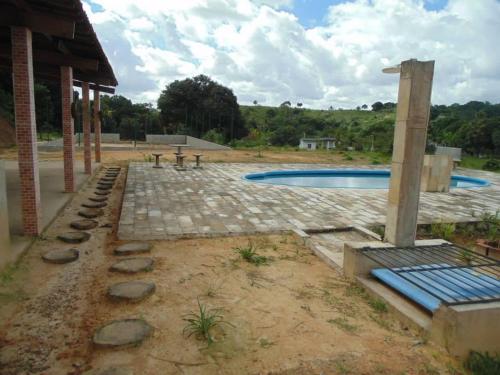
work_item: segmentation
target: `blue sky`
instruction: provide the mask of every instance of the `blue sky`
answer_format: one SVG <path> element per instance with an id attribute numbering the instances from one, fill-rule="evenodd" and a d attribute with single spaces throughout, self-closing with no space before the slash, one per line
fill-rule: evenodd
<path id="1" fill-rule="evenodd" d="M 350 0 L 348 6 L 341 6 L 349 0 L 234 0 L 84 0 L 85 9 L 113 66 L 119 82 L 117 92 L 137 102 L 155 103 L 162 89 L 172 81 L 204 74 L 233 89 L 240 103 L 249 104 L 255 100 L 264 105 L 278 105 L 284 101 L 299 102 L 310 108 L 354 108 L 360 105 L 397 100 L 397 77 L 380 73 L 383 67 L 395 65 L 406 59 L 436 60 L 432 103 L 439 104 L 463 103 L 473 100 L 500 102 L 500 49 L 495 48 L 500 30 L 500 0 Z"/>
<path id="2" fill-rule="evenodd" d="M 304 27 L 308 28 L 316 26 L 321 26 L 325 24 L 325 16 L 327 13 L 330 6 L 347 2 L 352 0 L 294 0 L 291 10 L 298 18 L 300 22 Z M 428 10 L 438 11 L 444 8 L 449 0 L 425 0 L 424 7 Z M 473 1 L 481 1 L 479 0 L 470 0 Z"/>

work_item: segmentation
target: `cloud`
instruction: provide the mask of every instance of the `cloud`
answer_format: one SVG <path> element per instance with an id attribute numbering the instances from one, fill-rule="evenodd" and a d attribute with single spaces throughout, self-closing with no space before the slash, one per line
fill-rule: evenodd
<path id="1" fill-rule="evenodd" d="M 85 7 L 119 79 L 118 92 L 130 97 L 135 101 L 155 101 L 165 85 L 174 80 L 203 73 L 232 88 L 242 104 L 258 100 L 261 104 L 276 105 L 286 100 L 304 103 L 306 107 L 326 108 L 330 106 L 347 108 L 378 101 L 395 101 L 397 94 L 397 77 L 381 74 L 381 68 L 411 58 L 436 61 L 433 95 L 433 103 L 447 104 L 472 100 L 487 100 L 500 103 L 500 49 L 494 47 L 500 34 L 500 2 L 496 0 L 449 0 L 446 6 L 438 11 L 427 9 L 424 0 L 356 0 L 330 6 L 323 25 L 310 28 L 304 27 L 293 12 L 293 0 L 194 0 L 172 1 L 143 0 L 139 3 L 131 0 L 88 0 Z"/>

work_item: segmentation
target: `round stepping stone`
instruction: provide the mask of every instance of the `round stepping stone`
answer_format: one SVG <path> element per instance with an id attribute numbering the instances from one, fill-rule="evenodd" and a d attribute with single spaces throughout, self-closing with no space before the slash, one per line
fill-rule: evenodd
<path id="1" fill-rule="evenodd" d="M 115 182 L 116 178 L 112 177 L 103 177 L 98 181 L 109 182 Z"/>
<path id="2" fill-rule="evenodd" d="M 98 222 L 94 220 L 88 219 L 81 219 L 83 220 L 79 220 L 71 222 L 70 225 L 73 228 L 79 230 L 87 230 L 92 229 L 98 226 Z"/>
<path id="3" fill-rule="evenodd" d="M 72 262 L 78 259 L 79 255 L 79 250 L 72 248 L 71 249 L 61 250 L 53 250 L 46 253 L 42 255 L 42 259 L 46 262 L 50 263 L 61 264 Z"/>
<path id="4" fill-rule="evenodd" d="M 132 281 L 128 282 L 123 282 L 117 283 L 109 287 L 107 293 L 109 298 L 119 301 L 125 301 L 138 302 L 153 294 L 156 288 L 155 284 L 150 282 L 138 281 Z"/>
<path id="5" fill-rule="evenodd" d="M 114 250 L 114 254 L 117 255 L 129 255 L 148 252 L 151 250 L 152 246 L 151 244 L 144 242 L 131 242 L 119 246 Z"/>
<path id="6" fill-rule="evenodd" d="M 97 188 L 99 190 L 106 190 L 106 191 L 111 189 L 113 187 L 111 186 L 107 186 L 97 185 L 96 189 Z"/>
<path id="7" fill-rule="evenodd" d="M 83 375 L 133 375 L 133 371 L 129 368 L 121 367 L 110 366 L 112 367 L 94 369 L 84 372 Z"/>
<path id="8" fill-rule="evenodd" d="M 84 232 L 66 232 L 68 233 L 64 233 L 57 236 L 58 239 L 64 242 L 69 243 L 75 244 L 84 242 L 88 240 L 92 236 L 88 233 Z"/>
<path id="9" fill-rule="evenodd" d="M 93 343 L 98 346 L 103 347 L 115 347 L 133 346 L 141 344 L 146 338 L 150 336 L 153 330 L 153 327 L 143 320 L 139 319 L 125 319 L 123 320 L 113 321 L 97 329 L 93 337 Z"/>
<path id="10" fill-rule="evenodd" d="M 113 186 L 114 182 L 115 181 L 111 181 L 100 179 L 98 182 L 99 185 L 108 185 Z"/>
<path id="11" fill-rule="evenodd" d="M 105 212 L 101 209 L 95 208 L 86 208 L 79 211 L 78 214 L 79 215 L 86 218 L 90 219 L 98 217 L 103 215 L 104 213 Z"/>
<path id="12" fill-rule="evenodd" d="M 98 202 L 104 202 L 108 200 L 108 197 L 106 196 L 97 196 L 95 197 L 89 197 L 90 202 L 91 201 Z"/>
<path id="13" fill-rule="evenodd" d="M 103 190 L 98 190 L 94 192 L 94 194 L 103 196 L 107 195 L 111 193 L 111 191 Z"/>
<path id="14" fill-rule="evenodd" d="M 105 202 L 86 202 L 81 204 L 82 207 L 91 208 L 101 208 L 107 206 L 107 203 Z"/>
<path id="15" fill-rule="evenodd" d="M 116 178 L 118 177 L 118 173 L 107 173 L 105 176 L 105 177 L 110 178 Z"/>
<path id="16" fill-rule="evenodd" d="M 127 273 L 136 273 L 140 272 L 151 271 L 153 267 L 154 260 L 150 258 L 128 258 L 115 263 L 110 267 L 110 271 L 116 272 Z"/>

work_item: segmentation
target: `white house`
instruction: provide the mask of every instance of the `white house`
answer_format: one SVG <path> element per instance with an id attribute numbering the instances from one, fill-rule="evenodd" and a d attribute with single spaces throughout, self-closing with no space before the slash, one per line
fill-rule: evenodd
<path id="1" fill-rule="evenodd" d="M 335 142 L 335 138 L 301 138 L 300 141 L 299 148 L 302 149 L 312 150 L 321 149 L 326 149 L 328 150 L 333 149 L 336 147 Z"/>

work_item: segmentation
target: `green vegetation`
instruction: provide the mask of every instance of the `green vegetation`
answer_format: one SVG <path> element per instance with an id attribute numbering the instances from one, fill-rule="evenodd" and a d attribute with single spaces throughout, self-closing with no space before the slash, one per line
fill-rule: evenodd
<path id="1" fill-rule="evenodd" d="M 435 238 L 441 238 L 448 241 L 452 239 L 452 237 L 455 232 L 456 228 L 454 223 L 444 223 L 440 222 L 442 223 L 435 223 L 431 224 L 431 235 Z"/>
<path id="2" fill-rule="evenodd" d="M 500 374 L 500 356 L 496 355 L 491 355 L 488 353 L 481 353 L 472 351 L 465 362 L 465 368 L 471 371 L 475 375 L 495 375 Z"/>
<path id="3" fill-rule="evenodd" d="M 352 333 L 356 332 L 358 330 L 358 326 L 349 323 L 348 319 L 345 317 L 341 317 L 337 318 L 328 320 L 328 322 L 337 326 L 343 330 L 347 332 Z"/>
<path id="4" fill-rule="evenodd" d="M 256 246 L 251 242 L 246 246 L 233 248 L 240 256 L 244 260 L 257 266 L 265 264 L 269 262 L 269 258 L 265 256 L 258 254 Z"/>
<path id="5" fill-rule="evenodd" d="M 197 339 L 206 340 L 209 345 L 213 343 L 214 339 L 211 332 L 214 328 L 224 323 L 229 324 L 223 320 L 223 317 L 218 309 L 210 309 L 205 305 L 204 305 L 198 300 L 198 311 L 187 314 L 183 319 L 187 323 L 182 332 L 189 337 L 196 334 Z"/>

